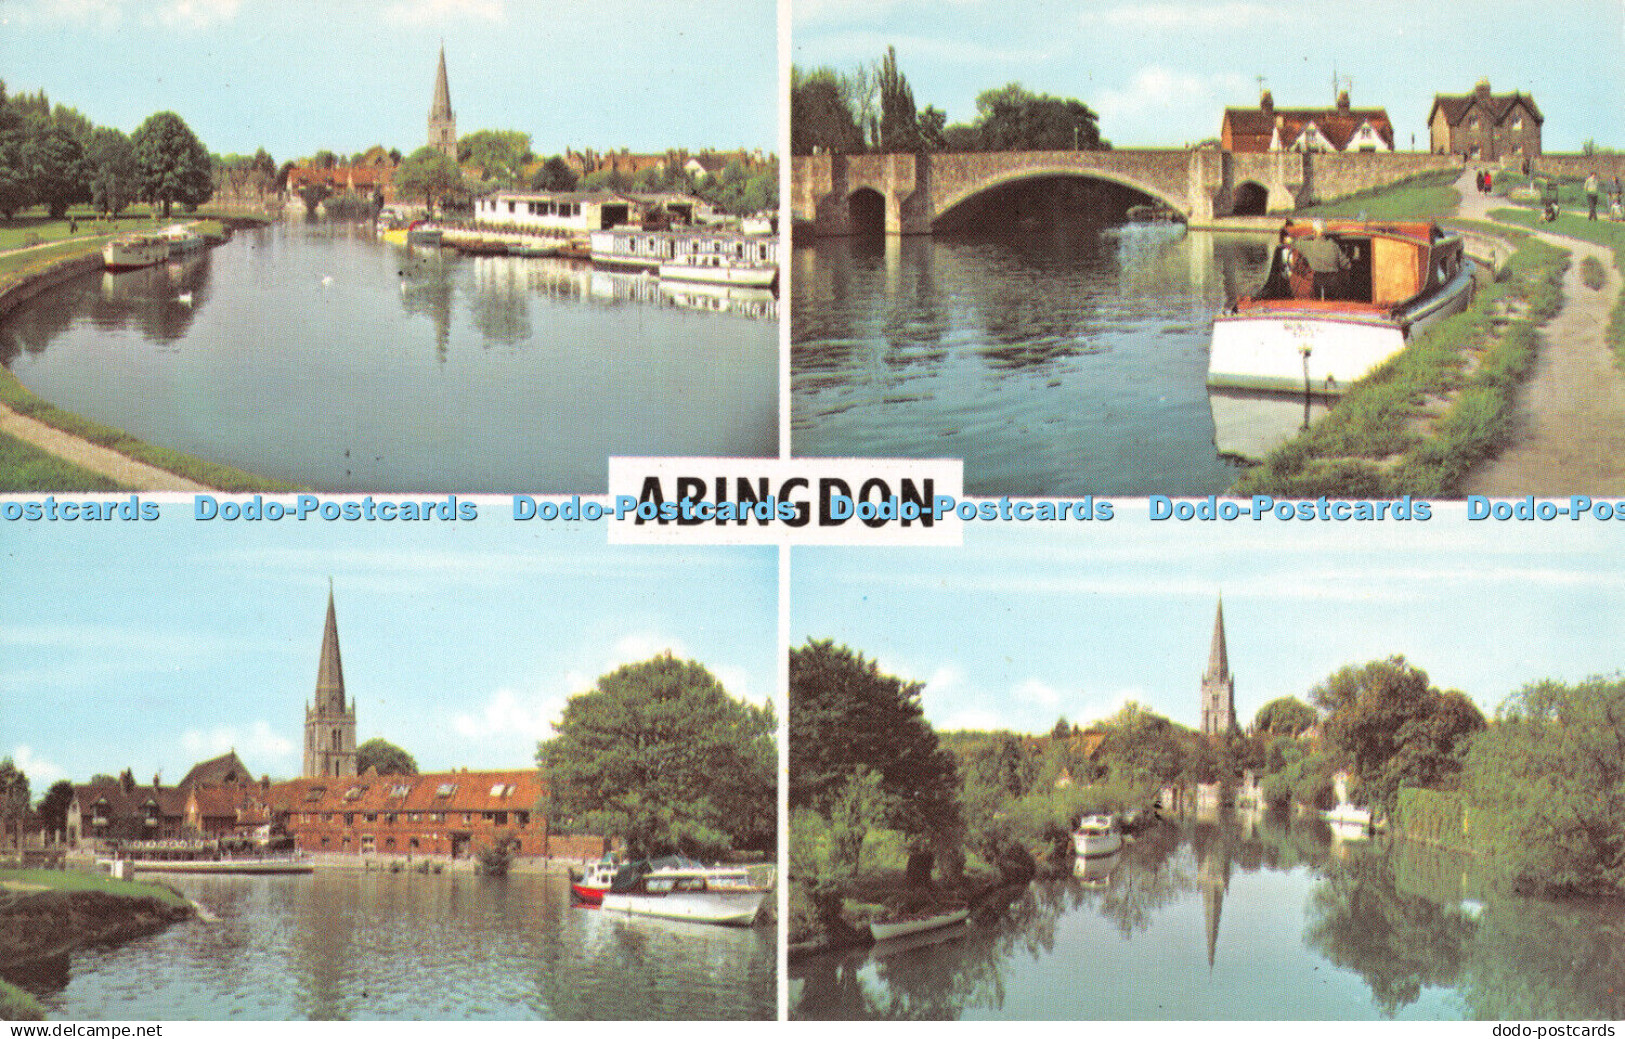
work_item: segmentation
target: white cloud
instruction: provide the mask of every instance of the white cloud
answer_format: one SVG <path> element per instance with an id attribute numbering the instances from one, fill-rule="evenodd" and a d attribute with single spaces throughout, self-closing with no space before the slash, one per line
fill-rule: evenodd
<path id="1" fill-rule="evenodd" d="M 15 766 L 27 776 L 32 794 L 36 797 L 44 792 L 44 787 L 59 779 L 65 778 L 67 774 L 64 769 L 50 761 L 37 755 L 28 745 L 17 745 L 10 755 Z"/>
<path id="2" fill-rule="evenodd" d="M 505 21 L 504 0 L 405 0 L 388 5 L 382 14 L 386 22 L 399 27 L 419 27 L 434 23 L 454 23 L 459 20 L 476 19 L 497 23 Z"/>
<path id="3" fill-rule="evenodd" d="M 970 707 L 951 713 L 939 723 L 933 723 L 933 728 L 938 731 L 975 730 L 993 730 L 1010 728 L 1009 718 L 984 708 Z"/>
<path id="4" fill-rule="evenodd" d="M 461 713 L 454 716 L 452 725 L 459 735 L 471 741 L 501 740 L 533 743 L 553 736 L 552 724 L 560 718 L 566 701 L 564 696 L 522 691 L 504 686 L 493 693 L 479 713 Z"/>
<path id="5" fill-rule="evenodd" d="M 262 771 L 276 771 L 261 764 L 268 760 L 278 763 L 285 763 L 291 760 L 296 750 L 296 744 L 278 733 L 267 721 L 254 721 L 246 730 L 235 726 L 218 726 L 207 730 L 197 729 L 187 730 L 180 738 L 181 747 L 194 761 L 207 759 L 234 750 L 252 770 L 259 765 Z"/>
<path id="6" fill-rule="evenodd" d="M 1210 114 L 1222 105 L 1223 99 L 1244 96 L 1248 86 L 1243 77 L 1231 74 L 1202 77 L 1157 66 L 1149 66 L 1137 70 L 1126 89 L 1105 89 L 1094 99 L 1103 126 L 1147 115 L 1165 116 L 1174 112 L 1198 112 Z"/>
<path id="7" fill-rule="evenodd" d="M 1043 707 L 1053 708 L 1061 703 L 1062 694 L 1059 690 L 1037 678 L 1027 678 L 1011 692 L 1015 699 L 1022 702 L 1034 704 Z"/>

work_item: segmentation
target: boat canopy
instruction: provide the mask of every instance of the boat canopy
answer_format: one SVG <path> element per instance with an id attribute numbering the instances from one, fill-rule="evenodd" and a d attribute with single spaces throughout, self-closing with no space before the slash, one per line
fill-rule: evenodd
<path id="1" fill-rule="evenodd" d="M 1347 221 L 1288 222 L 1282 228 L 1266 281 L 1256 296 L 1240 299 L 1234 310 L 1277 309 L 1286 302 L 1294 309 L 1389 312 L 1439 288 L 1456 276 L 1463 262 L 1462 240 L 1429 223 L 1371 223 Z"/>

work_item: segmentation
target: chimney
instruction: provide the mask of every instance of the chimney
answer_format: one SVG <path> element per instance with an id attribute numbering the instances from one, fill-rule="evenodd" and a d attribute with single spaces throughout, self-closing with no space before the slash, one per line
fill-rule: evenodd
<path id="1" fill-rule="evenodd" d="M 1482 100 L 1488 100 L 1491 95 L 1491 86 L 1487 77 L 1480 80 L 1475 87 L 1475 95 Z"/>
<path id="2" fill-rule="evenodd" d="M 1261 111 L 1267 116 L 1273 115 L 1274 111 L 1273 98 L 1272 93 L 1268 90 L 1264 90 L 1261 95 L 1260 104 Z"/>

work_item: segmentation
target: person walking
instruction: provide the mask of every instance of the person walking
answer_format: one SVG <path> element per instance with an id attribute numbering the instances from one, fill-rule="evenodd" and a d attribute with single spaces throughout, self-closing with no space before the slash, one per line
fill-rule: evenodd
<path id="1" fill-rule="evenodd" d="M 1595 221 L 1597 217 L 1598 195 L 1599 184 L 1596 173 L 1593 169 L 1585 183 L 1585 188 L 1589 205 L 1589 220 Z"/>

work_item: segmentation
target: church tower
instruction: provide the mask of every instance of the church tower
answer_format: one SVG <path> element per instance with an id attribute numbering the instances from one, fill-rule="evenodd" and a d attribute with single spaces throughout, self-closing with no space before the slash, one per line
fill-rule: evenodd
<path id="1" fill-rule="evenodd" d="M 1222 735 L 1231 730 L 1238 728 L 1233 701 L 1234 680 L 1229 670 L 1221 598 L 1218 604 L 1207 669 L 1202 678 L 1201 693 L 1201 730 L 1205 736 Z"/>
<path id="2" fill-rule="evenodd" d="M 356 776 L 355 734 L 356 726 L 354 706 L 346 703 L 333 593 L 330 587 L 313 707 L 307 705 L 303 777 Z"/>
<path id="3" fill-rule="evenodd" d="M 428 117 L 428 146 L 448 155 L 455 163 L 459 156 L 455 120 L 450 101 L 444 49 L 443 44 L 440 53 L 432 101 Z"/>

